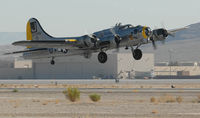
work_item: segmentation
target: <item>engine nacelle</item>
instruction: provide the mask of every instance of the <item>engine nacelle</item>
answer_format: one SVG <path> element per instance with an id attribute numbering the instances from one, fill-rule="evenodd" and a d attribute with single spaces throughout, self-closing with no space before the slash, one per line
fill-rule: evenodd
<path id="1" fill-rule="evenodd" d="M 94 35 L 88 36 L 90 35 L 85 35 L 83 38 L 83 40 L 81 40 L 80 45 L 79 47 L 84 48 L 97 48 L 98 46 L 98 38 Z"/>
<path id="2" fill-rule="evenodd" d="M 161 40 L 159 41 L 165 40 L 168 35 L 168 33 L 166 29 L 160 28 L 162 29 L 159 29 L 153 30 L 153 39 L 156 40 Z"/>

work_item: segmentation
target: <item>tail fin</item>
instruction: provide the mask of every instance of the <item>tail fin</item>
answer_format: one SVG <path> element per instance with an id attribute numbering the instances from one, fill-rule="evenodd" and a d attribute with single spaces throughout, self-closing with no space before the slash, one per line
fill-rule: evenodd
<path id="1" fill-rule="evenodd" d="M 32 18 L 28 21 L 26 30 L 27 36 L 27 40 L 51 40 L 53 37 L 46 33 L 41 26 L 38 20 L 34 18 Z"/>

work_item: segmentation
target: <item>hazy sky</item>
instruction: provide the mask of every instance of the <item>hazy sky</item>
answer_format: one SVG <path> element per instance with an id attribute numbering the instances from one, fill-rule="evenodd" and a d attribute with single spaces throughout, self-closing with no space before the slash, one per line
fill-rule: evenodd
<path id="1" fill-rule="evenodd" d="M 73 36 L 85 34 L 86 32 L 91 33 L 95 31 L 110 27 L 116 24 L 117 22 L 128 23 L 135 25 L 146 25 L 152 28 L 160 27 L 165 23 L 165 27 L 170 29 L 188 25 L 189 24 L 200 22 L 200 0 L 0 0 L 0 32 L 25 32 L 26 27 L 26 23 L 29 18 L 34 17 L 38 19 L 43 27 L 49 34 L 56 36 Z"/>

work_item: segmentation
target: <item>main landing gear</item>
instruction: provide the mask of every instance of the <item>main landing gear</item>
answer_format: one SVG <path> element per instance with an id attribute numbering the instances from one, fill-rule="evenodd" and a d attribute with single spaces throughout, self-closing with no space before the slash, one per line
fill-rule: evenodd
<path id="1" fill-rule="evenodd" d="M 143 55 L 141 50 L 137 48 L 135 50 L 131 45 L 131 49 L 133 57 L 135 60 L 140 60 L 141 59 Z M 107 60 L 107 54 L 106 53 L 102 51 L 102 53 L 101 51 L 98 55 L 98 61 L 101 63 L 105 63 Z"/>
<path id="2" fill-rule="evenodd" d="M 104 52 L 100 52 L 98 55 L 98 61 L 101 63 L 105 63 L 107 60 L 107 54 Z"/>
<path id="3" fill-rule="evenodd" d="M 137 48 L 135 50 L 132 46 L 131 48 L 132 54 L 134 59 L 136 60 L 140 60 L 142 57 L 142 51 L 141 50 Z M 98 54 L 98 61 L 101 63 L 106 63 L 106 62 L 108 58 L 106 53 L 102 51 Z M 51 65 L 55 65 L 54 57 L 52 57 L 51 62 L 50 60 Z"/>
<path id="4" fill-rule="evenodd" d="M 140 60 L 142 57 L 142 51 L 141 50 L 136 48 L 137 49 L 133 49 L 133 47 L 131 47 L 132 54 L 134 59 L 136 60 Z"/>

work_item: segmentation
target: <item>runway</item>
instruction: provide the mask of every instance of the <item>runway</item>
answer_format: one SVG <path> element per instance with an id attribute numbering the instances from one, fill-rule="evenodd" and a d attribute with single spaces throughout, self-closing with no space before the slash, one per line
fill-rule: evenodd
<path id="1" fill-rule="evenodd" d="M 24 79 L 20 80 L 0 80 L 0 83 L 3 84 L 49 84 L 57 82 L 59 84 L 111 84 L 115 83 L 115 80 L 113 79 L 104 79 L 100 80 L 86 79 L 65 79 L 67 80 L 60 79 L 56 79 L 52 80 L 48 79 Z M 128 80 L 120 80 L 119 83 L 122 84 L 187 84 L 196 83 L 200 83 L 200 79 L 145 79 L 147 80 L 141 79 L 134 79 L 130 80 L 126 79 Z"/>
<path id="2" fill-rule="evenodd" d="M 200 93 L 200 88 L 80 88 L 78 89 L 82 92 L 80 93 L 105 93 L 109 92 L 114 93 L 134 93 L 132 92 L 143 94 L 150 93 L 148 94 L 157 93 L 187 93 L 187 95 L 195 94 Z M 65 88 L 17 88 L 20 92 L 24 93 L 31 92 L 47 92 L 56 93 L 61 92 L 67 89 Z M 13 88 L 2 88 L 1 87 L 0 92 L 9 92 L 13 90 Z"/>

